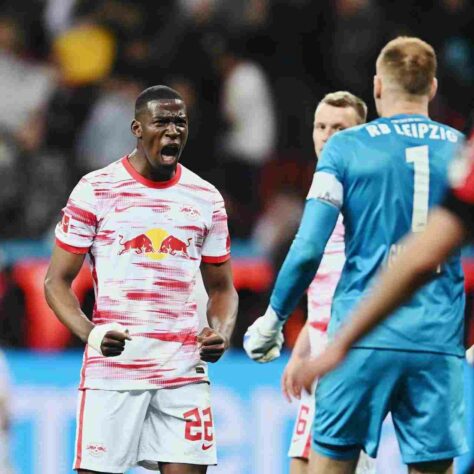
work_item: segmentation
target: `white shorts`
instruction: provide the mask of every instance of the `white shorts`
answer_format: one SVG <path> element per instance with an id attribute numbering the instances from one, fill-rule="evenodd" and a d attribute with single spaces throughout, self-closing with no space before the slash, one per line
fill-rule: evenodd
<path id="1" fill-rule="evenodd" d="M 303 390 L 301 394 L 299 409 L 292 436 L 288 456 L 292 458 L 299 458 L 308 459 L 311 447 L 311 440 L 312 426 L 314 417 L 315 405 L 315 400 L 314 395 L 309 394 Z"/>
<path id="2" fill-rule="evenodd" d="M 199 383 L 173 388 L 154 390 L 111 391 L 86 389 L 80 391 L 78 403 L 75 459 L 73 469 L 84 469 L 105 472 L 122 473 L 134 466 L 139 465 L 152 470 L 158 470 L 158 462 L 180 463 L 204 465 L 215 465 L 217 461 L 212 414 L 210 406 L 210 387 L 208 383 Z"/>
<path id="3" fill-rule="evenodd" d="M 315 410 L 315 403 L 314 390 L 311 396 L 307 392 L 302 391 L 298 413 L 294 428 L 288 455 L 291 458 L 299 458 L 308 460 L 311 448 L 312 436 L 312 428 Z M 375 474 L 376 470 L 376 460 L 369 457 L 365 452 L 361 451 L 356 471 L 356 474 Z"/>

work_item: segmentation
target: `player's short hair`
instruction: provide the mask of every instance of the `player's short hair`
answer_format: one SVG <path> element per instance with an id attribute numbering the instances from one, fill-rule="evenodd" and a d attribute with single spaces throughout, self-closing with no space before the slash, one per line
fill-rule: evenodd
<path id="1" fill-rule="evenodd" d="M 361 124 L 366 122 L 367 114 L 367 105 L 362 99 L 347 91 L 337 91 L 335 92 L 329 93 L 324 96 L 318 105 L 323 103 L 335 107 L 339 107 L 343 108 L 348 107 L 352 107 L 355 111 L 359 119 L 359 123 Z"/>
<path id="2" fill-rule="evenodd" d="M 436 54 L 432 46 L 420 39 L 415 37 L 407 37 L 401 36 L 387 43 L 380 53 L 377 60 L 377 68 L 384 77 L 394 86 L 401 89 L 401 91 L 409 95 L 428 95 L 431 89 L 432 82 L 436 75 L 437 63 Z"/>
<path id="3" fill-rule="evenodd" d="M 137 98 L 135 102 L 135 118 L 146 108 L 148 103 L 151 101 L 167 99 L 174 99 L 183 100 L 180 94 L 175 90 L 167 86 L 163 85 L 157 85 L 148 88 L 142 91 Z"/>

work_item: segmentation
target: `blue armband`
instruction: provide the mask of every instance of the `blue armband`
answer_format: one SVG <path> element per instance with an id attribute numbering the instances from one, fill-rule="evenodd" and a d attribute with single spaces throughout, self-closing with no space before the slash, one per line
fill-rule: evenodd
<path id="1" fill-rule="evenodd" d="M 315 276 L 323 256 L 326 245 L 335 227 L 339 213 L 339 209 L 328 203 L 315 199 L 308 199 L 306 203 L 299 229 L 294 239 L 287 256 L 279 272 L 270 300 L 270 304 L 280 319 L 286 320 L 292 312 Z"/>

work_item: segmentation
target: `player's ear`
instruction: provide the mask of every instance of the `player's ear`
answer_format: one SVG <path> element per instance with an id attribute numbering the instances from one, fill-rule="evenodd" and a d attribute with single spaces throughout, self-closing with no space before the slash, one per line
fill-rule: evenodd
<path id="1" fill-rule="evenodd" d="M 137 139 L 141 139 L 142 137 L 142 127 L 140 122 L 135 119 L 134 118 L 131 124 L 131 129 L 132 133 Z"/>
<path id="2" fill-rule="evenodd" d="M 377 99 L 381 99 L 382 85 L 381 77 L 377 75 L 375 75 L 373 81 L 373 88 L 374 98 Z"/>
<path id="3" fill-rule="evenodd" d="M 437 78 L 433 78 L 433 79 L 430 90 L 429 97 L 430 102 L 435 96 L 437 92 L 438 87 L 438 83 Z"/>

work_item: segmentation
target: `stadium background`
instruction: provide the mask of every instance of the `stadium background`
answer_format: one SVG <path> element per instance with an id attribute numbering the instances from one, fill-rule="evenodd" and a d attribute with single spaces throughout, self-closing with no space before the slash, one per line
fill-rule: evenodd
<path id="1" fill-rule="evenodd" d="M 295 407 L 286 404 L 277 390 L 284 360 L 260 368 L 241 354 L 242 333 L 266 306 L 273 279 L 295 232 L 315 164 L 311 136 L 314 107 L 324 93 L 345 88 L 367 100 L 370 120 L 375 117 L 371 92 L 374 61 L 383 43 L 398 35 L 417 35 L 432 43 L 438 53 L 440 90 L 431 108 L 432 118 L 466 131 L 471 124 L 474 101 L 474 6 L 470 0 L 159 0 L 2 0 L 0 10 L 0 342 L 6 352 L 11 375 L 11 453 L 16 473 L 70 473 L 74 409 L 81 345 L 52 317 L 42 297 L 42 282 L 59 212 L 80 175 L 118 159 L 133 148 L 134 142 L 128 131 L 135 97 L 146 86 L 165 82 L 179 91 L 187 102 L 190 119 L 190 135 L 182 162 L 217 186 L 225 196 L 233 245 L 234 272 L 241 303 L 232 351 L 214 368 L 216 416 L 222 464 L 210 473 L 287 473 L 285 454 Z M 465 250 L 466 286 L 468 297 L 466 338 L 473 342 L 473 325 L 469 325 L 474 291 L 474 250 Z M 398 454 L 388 425 L 379 472 L 397 473 Z M 93 304 L 90 276 L 84 268 L 75 287 L 89 315 Z M 286 328 L 287 347 L 291 347 L 305 317 L 303 301 Z"/>

